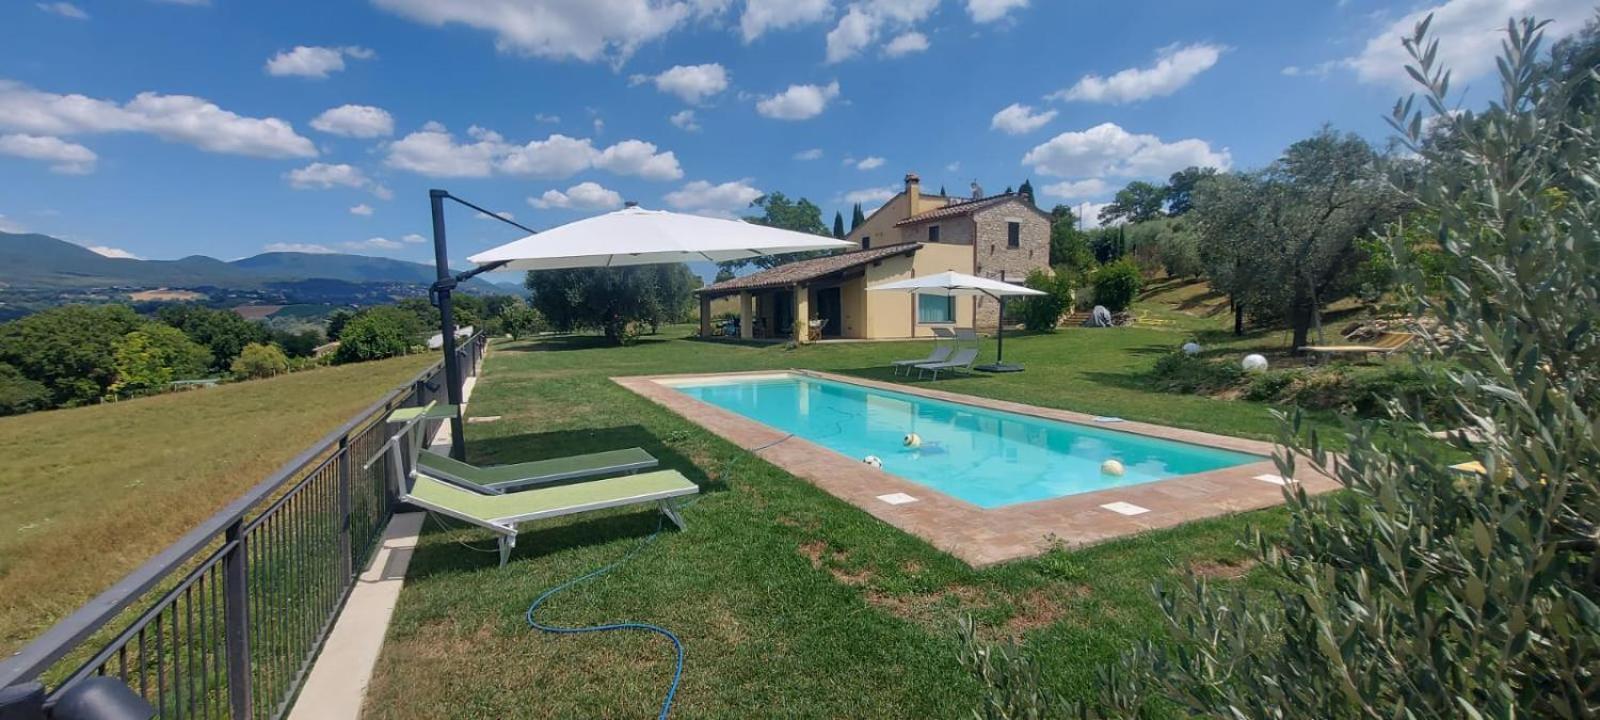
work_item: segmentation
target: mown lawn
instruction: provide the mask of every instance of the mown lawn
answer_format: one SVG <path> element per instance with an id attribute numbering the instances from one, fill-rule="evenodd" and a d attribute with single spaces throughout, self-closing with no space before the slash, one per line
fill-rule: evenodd
<path id="1" fill-rule="evenodd" d="M 1279 510 L 1220 518 L 1072 552 L 1061 551 L 977 571 L 608 381 L 618 375 L 800 367 L 889 379 L 884 361 L 926 354 L 924 343 L 824 345 L 795 350 L 716 344 L 680 338 L 688 329 L 676 329 L 627 348 L 614 348 L 582 336 L 495 346 L 469 412 L 502 420 L 468 426 L 469 454 L 476 463 L 508 462 L 639 445 L 702 485 L 701 499 L 685 511 L 687 532 L 668 531 L 616 572 L 554 598 L 540 613 L 543 622 L 574 626 L 629 619 L 659 623 L 678 633 L 687 648 L 686 670 L 674 714 L 681 717 L 958 717 L 970 712 L 977 689 L 956 664 L 955 617 L 971 611 L 992 638 L 1018 638 L 1041 658 L 1049 685 L 1073 695 L 1088 691 L 1096 668 L 1132 642 L 1162 631 L 1150 587 L 1191 568 L 1226 582 L 1266 583 L 1247 572 L 1246 553 L 1237 543 L 1253 526 L 1273 530 L 1284 521 Z M 487 535 L 430 522 L 413 563 L 366 703 L 372 718 L 647 717 L 654 713 L 672 673 L 672 647 L 659 636 L 625 632 L 558 638 L 526 629 L 522 612 L 542 590 L 623 556 L 658 526 L 654 512 L 622 510 L 526 527 L 509 567 L 497 570 Z M 1155 358 L 1199 331 L 1214 332 L 1222 320 L 1163 303 L 1149 307 L 1170 325 L 1104 330 L 1074 329 L 1006 340 L 1007 358 L 1027 364 L 1027 373 L 940 380 L 942 389 L 1266 439 L 1276 427 L 1265 406 L 1149 392 L 1140 379 Z M 1270 345 L 1270 338 L 1242 340 L 1238 348 Z"/>
<path id="2" fill-rule="evenodd" d="M 428 354 L 310 371 L 281 377 L 108 404 L 0 418 L 0 572 L 0 653 L 11 652 L 111 584 L 316 441 L 437 359 Z"/>

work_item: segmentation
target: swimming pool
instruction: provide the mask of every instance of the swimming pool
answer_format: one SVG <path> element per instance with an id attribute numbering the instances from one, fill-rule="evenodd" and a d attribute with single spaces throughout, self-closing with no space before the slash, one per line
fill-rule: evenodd
<path id="1" fill-rule="evenodd" d="M 986 509 L 1151 482 L 1264 461 L 1261 456 L 1140 435 L 1104 427 L 1070 423 L 801 375 L 682 379 L 669 384 L 675 391 L 859 460 L 871 455 L 880 458 L 884 471 Z M 1101 472 L 1102 462 L 1117 459 L 1126 470 L 1120 477 Z M 905 447 L 905 437 L 914 432 L 920 439 L 920 448 Z"/>

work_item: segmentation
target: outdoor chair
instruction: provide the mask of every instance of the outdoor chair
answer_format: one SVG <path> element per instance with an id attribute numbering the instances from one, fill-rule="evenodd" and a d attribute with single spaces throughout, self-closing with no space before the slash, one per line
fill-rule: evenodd
<path id="1" fill-rule="evenodd" d="M 891 362 L 893 373 L 898 375 L 901 368 L 906 368 L 909 374 L 909 368 L 929 364 L 935 364 L 947 361 L 953 352 L 953 346 L 944 344 L 941 339 L 932 349 L 927 357 L 919 359 L 897 360 Z"/>
<path id="2" fill-rule="evenodd" d="M 486 466 L 476 466 L 427 449 L 422 434 L 424 424 L 412 424 L 404 439 L 406 455 L 416 467 L 433 477 L 481 494 L 498 495 L 530 487 L 580 479 L 629 474 L 656 468 L 659 464 L 658 460 L 638 447 L 513 464 Z M 415 418 L 425 420 L 454 416 L 456 406 L 436 403 L 426 407 L 398 409 L 386 419 L 391 425 L 408 422 Z"/>
<path id="3" fill-rule="evenodd" d="M 1411 343 L 1417 336 L 1411 333 L 1399 332 L 1382 332 L 1372 343 L 1364 345 L 1357 344 L 1316 346 L 1305 346 L 1300 349 L 1317 353 L 1326 357 L 1340 353 L 1372 354 L 1389 355 L 1402 349 Z"/>
<path id="4" fill-rule="evenodd" d="M 958 371 L 969 372 L 978 355 L 979 350 L 975 348 L 964 348 L 954 353 L 949 360 L 941 362 L 916 364 L 919 379 L 923 377 L 925 373 L 929 372 L 933 373 L 933 380 L 937 380 L 940 371 Z"/>
<path id="5" fill-rule="evenodd" d="M 537 488 L 509 494 L 482 494 L 433 477 L 413 462 L 411 472 L 404 471 L 406 447 L 416 452 L 415 445 L 406 439 L 414 428 L 428 418 L 424 414 L 407 421 L 385 444 L 377 460 L 386 456 L 396 479 L 398 501 L 489 530 L 497 536 L 500 566 L 504 568 L 515 545 L 519 524 L 610 508 L 652 503 L 681 530 L 685 524 L 674 503 L 674 499 L 698 493 L 699 487 L 677 471 L 667 470 Z"/>

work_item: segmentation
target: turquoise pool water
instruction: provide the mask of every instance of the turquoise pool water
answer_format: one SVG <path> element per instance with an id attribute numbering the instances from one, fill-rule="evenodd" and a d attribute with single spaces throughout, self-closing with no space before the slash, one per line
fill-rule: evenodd
<path id="1" fill-rule="evenodd" d="M 1061 422 L 809 377 L 775 377 L 715 379 L 672 384 L 677 391 L 857 459 L 878 456 L 886 472 L 986 508 L 990 508 L 1149 482 L 1261 461 L 1258 456 L 1121 432 L 1104 427 Z M 1127 472 L 1119 477 L 1101 473 L 1101 464 L 1108 459 L 1120 460 Z M 903 441 L 910 432 L 921 437 L 921 448 L 907 448 Z"/>

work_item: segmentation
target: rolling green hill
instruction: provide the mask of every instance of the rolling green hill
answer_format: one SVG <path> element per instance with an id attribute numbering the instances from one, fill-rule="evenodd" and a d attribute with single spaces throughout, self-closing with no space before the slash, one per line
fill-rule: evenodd
<path id="1" fill-rule="evenodd" d="M 103 287 L 256 289 L 272 285 L 314 280 L 365 283 L 425 285 L 433 281 L 436 270 L 430 265 L 379 257 L 341 254 L 267 253 L 229 262 L 198 255 L 175 260 L 142 260 L 106 257 L 78 245 L 42 234 L 16 234 L 0 232 L 0 288 L 31 289 L 70 289 Z M 487 282 L 476 278 L 463 285 L 466 290 L 479 293 L 504 292 Z"/>

